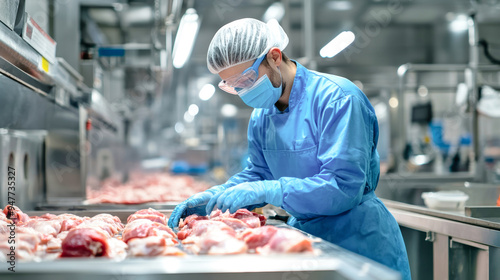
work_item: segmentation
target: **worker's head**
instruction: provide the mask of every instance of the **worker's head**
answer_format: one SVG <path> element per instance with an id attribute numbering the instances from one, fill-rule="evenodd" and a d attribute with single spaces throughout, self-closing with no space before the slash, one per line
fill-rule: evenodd
<path id="1" fill-rule="evenodd" d="M 281 86 L 282 82 L 281 73 L 278 68 L 283 59 L 287 59 L 281 51 L 288 45 L 288 37 L 275 19 L 266 24 L 256 19 L 242 19 L 230 23 L 224 26 L 216 33 L 209 46 L 207 57 L 208 68 L 211 72 L 220 76 L 222 81 L 219 85 L 221 89 L 233 94 L 238 94 L 247 105 L 258 108 L 270 108 L 282 94 Z"/>

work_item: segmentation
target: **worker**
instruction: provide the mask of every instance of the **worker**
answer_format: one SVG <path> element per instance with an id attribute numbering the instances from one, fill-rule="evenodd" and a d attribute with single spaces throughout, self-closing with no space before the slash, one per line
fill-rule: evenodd
<path id="1" fill-rule="evenodd" d="M 224 183 L 197 194 L 176 206 L 169 220 L 169 226 L 176 227 L 181 218 L 191 214 L 207 215 L 215 208 L 233 213 L 240 208 L 250 209 L 268 204 L 283 208 L 291 215 L 287 224 L 374 260 L 400 272 L 403 279 L 410 279 L 410 270 L 405 246 L 399 226 L 394 218 L 374 193 L 379 179 L 379 156 L 376 149 L 379 131 L 375 111 L 362 91 L 347 79 L 337 76 L 308 70 L 296 61 L 290 59 L 281 51 L 288 45 L 288 37 L 277 21 L 271 20 L 267 24 L 255 19 L 240 19 L 223 26 L 214 36 L 208 48 L 207 61 L 209 71 L 221 77 L 220 88 L 232 94 L 236 94 L 249 106 L 255 108 L 251 115 L 248 127 L 248 166 Z"/>

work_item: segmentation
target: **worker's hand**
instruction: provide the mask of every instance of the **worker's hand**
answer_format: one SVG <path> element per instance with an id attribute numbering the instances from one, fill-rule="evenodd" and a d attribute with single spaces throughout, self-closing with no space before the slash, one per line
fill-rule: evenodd
<path id="1" fill-rule="evenodd" d="M 270 181 L 259 181 L 243 183 L 227 189 L 223 192 L 211 198 L 207 206 L 207 207 L 213 204 L 224 213 L 228 208 L 231 214 L 241 208 L 245 208 L 250 206 L 264 203 L 268 203 L 279 207 L 282 205 L 283 195 L 280 182 L 276 180 Z"/>
<path id="2" fill-rule="evenodd" d="M 219 185 L 211 188 L 203 192 L 198 193 L 192 196 L 183 202 L 176 206 L 169 218 L 168 225 L 169 227 L 173 228 L 178 226 L 180 219 L 188 216 L 194 214 L 196 214 L 204 216 L 208 214 L 205 210 L 207 204 L 213 196 L 219 193 L 222 193 L 225 189 L 224 185 Z"/>

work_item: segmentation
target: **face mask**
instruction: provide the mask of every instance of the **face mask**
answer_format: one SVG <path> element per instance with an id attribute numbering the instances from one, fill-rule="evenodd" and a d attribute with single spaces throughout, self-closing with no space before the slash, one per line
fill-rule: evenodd
<path id="1" fill-rule="evenodd" d="M 274 87 L 271 82 L 267 75 L 263 75 L 262 77 L 258 79 L 252 87 L 239 91 L 238 94 L 245 104 L 251 107 L 256 108 L 271 108 L 277 102 L 281 95 L 282 91 L 282 84 L 277 88 Z"/>

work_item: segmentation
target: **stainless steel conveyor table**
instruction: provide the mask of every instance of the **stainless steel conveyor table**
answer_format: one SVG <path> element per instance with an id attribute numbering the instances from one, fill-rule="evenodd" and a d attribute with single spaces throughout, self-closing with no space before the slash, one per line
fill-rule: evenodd
<path id="1" fill-rule="evenodd" d="M 316 280 L 323 279 L 373 279 L 396 280 L 400 279 L 400 274 L 382 265 L 323 240 L 316 238 L 317 242 L 313 242 L 313 248 L 321 250 L 320 254 L 299 254 L 259 255 L 251 254 L 216 256 L 200 255 L 190 255 L 179 257 L 127 258 L 121 261 L 116 261 L 104 258 L 89 258 L 60 259 L 36 262 L 17 262 L 15 274 L 8 271 L 6 264 L 0 263 L 0 279 L 4 280 L 13 279 L 29 279 L 72 280 L 89 279 L 98 280 L 139 279 L 143 280 L 156 279 L 236 279 L 240 280 L 273 279 L 285 280 L 300 279 Z M 82 211 L 47 211 L 55 214 L 68 213 L 90 217 L 103 212 L 118 216 L 123 222 L 134 211 L 126 210 L 115 210 L 105 211 L 92 209 Z M 269 219 L 267 224 L 291 228 L 283 222 Z M 45 214 L 46 211 L 28 212 L 29 216 Z M 159 210 L 168 216 L 172 210 Z"/>

